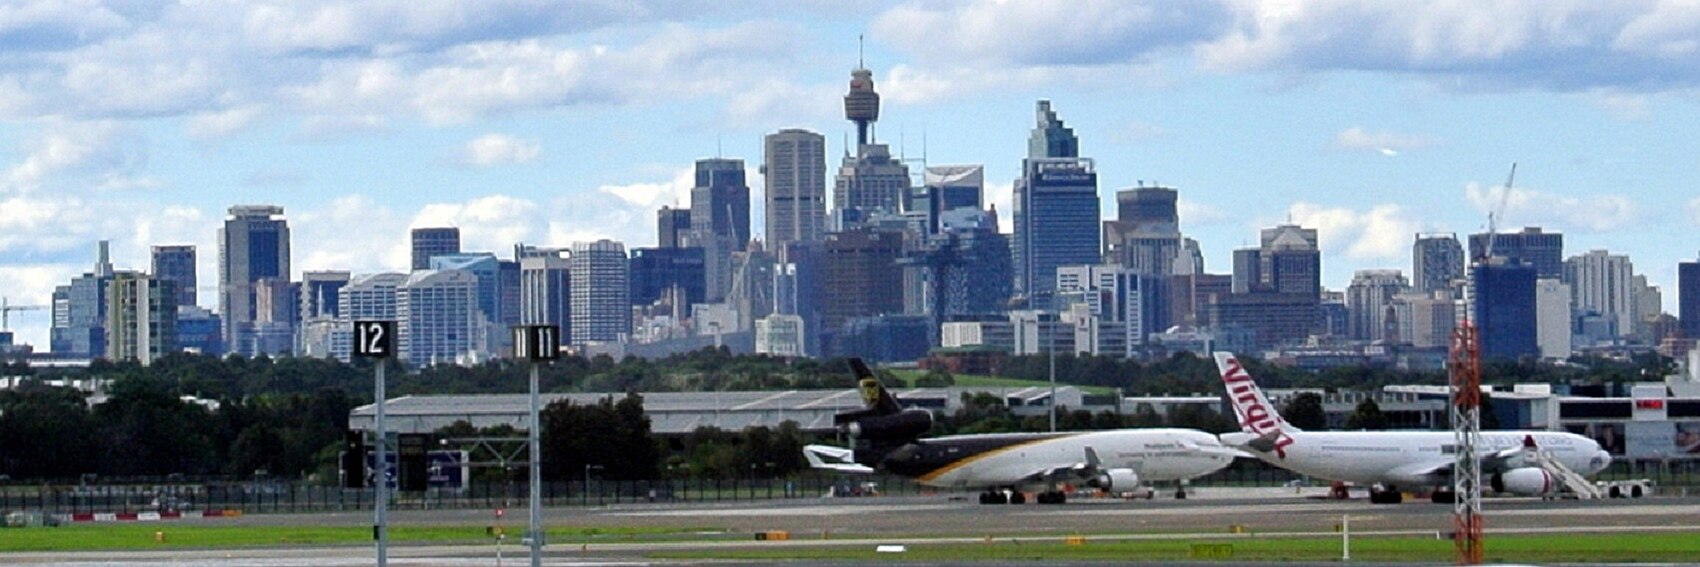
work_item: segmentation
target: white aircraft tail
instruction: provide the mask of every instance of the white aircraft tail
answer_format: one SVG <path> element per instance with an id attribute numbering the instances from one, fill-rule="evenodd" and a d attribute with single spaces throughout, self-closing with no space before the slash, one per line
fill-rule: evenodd
<path id="1" fill-rule="evenodd" d="M 1243 431 L 1253 435 L 1248 437 L 1262 442 L 1251 444 L 1252 448 L 1266 452 L 1273 452 L 1285 458 L 1285 447 L 1294 443 L 1290 434 L 1301 431 L 1286 422 L 1252 379 L 1232 353 L 1217 351 L 1214 355 L 1230 404 Z"/>

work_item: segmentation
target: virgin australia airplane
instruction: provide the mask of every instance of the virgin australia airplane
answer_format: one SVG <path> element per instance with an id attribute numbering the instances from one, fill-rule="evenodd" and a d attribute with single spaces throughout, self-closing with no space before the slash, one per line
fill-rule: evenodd
<path id="1" fill-rule="evenodd" d="M 1323 479 L 1370 485 L 1372 503 L 1398 503 L 1403 499 L 1399 486 L 1437 487 L 1434 498 L 1438 503 L 1448 498 L 1456 450 L 1455 434 L 1449 431 L 1378 431 L 1306 432 L 1285 422 L 1232 353 L 1216 352 L 1214 356 L 1242 432 L 1221 435 L 1222 443 L 1247 450 L 1266 462 L 1298 473 Z M 1581 475 L 1592 475 L 1608 467 L 1612 457 L 1594 441 L 1574 433 L 1542 430 L 1482 432 L 1481 471 L 1496 492 L 1549 497 L 1564 489 L 1583 490 L 1592 488 Z"/>
<path id="2" fill-rule="evenodd" d="M 851 448 L 811 444 L 803 450 L 812 467 L 862 474 L 882 470 L 916 479 L 921 484 L 934 487 L 983 489 L 980 504 L 1025 504 L 1024 488 L 1035 490 L 1040 504 L 1063 504 L 1067 494 L 1057 487 L 1070 482 L 1108 491 L 1125 492 L 1135 491 L 1142 481 L 1165 481 L 1189 479 L 1220 470 L 1245 453 L 1224 446 L 1212 434 L 1190 429 L 1129 429 L 1077 432 L 958 435 L 920 439 L 932 427 L 932 412 L 919 408 L 904 409 L 859 359 L 851 361 L 866 408 L 834 416 L 836 424 L 853 439 Z"/>

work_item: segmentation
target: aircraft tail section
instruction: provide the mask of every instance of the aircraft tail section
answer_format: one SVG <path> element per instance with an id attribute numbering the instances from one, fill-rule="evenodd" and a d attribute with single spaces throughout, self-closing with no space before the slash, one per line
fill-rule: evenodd
<path id="1" fill-rule="evenodd" d="M 1285 448 L 1294 442 L 1290 434 L 1300 431 L 1285 421 L 1232 353 L 1218 351 L 1214 355 L 1230 403 L 1243 432 L 1254 435 L 1259 442 L 1251 444 L 1252 448 L 1265 452 L 1273 452 L 1284 458 Z"/>

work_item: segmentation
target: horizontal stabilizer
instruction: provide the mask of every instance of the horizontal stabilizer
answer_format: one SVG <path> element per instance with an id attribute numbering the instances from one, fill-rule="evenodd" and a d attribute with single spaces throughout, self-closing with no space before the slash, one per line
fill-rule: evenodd
<path id="1" fill-rule="evenodd" d="M 875 470 L 867 466 L 854 462 L 854 450 L 845 448 L 825 445 L 806 445 L 803 451 L 806 459 L 812 468 L 852 473 L 871 473 Z"/>

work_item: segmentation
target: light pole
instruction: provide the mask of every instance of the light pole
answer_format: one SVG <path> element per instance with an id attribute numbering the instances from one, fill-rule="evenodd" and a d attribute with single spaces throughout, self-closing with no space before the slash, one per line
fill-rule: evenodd
<path id="1" fill-rule="evenodd" d="M 588 494 L 590 490 L 590 485 L 591 471 L 594 469 L 601 469 L 605 468 L 601 465 L 586 463 L 584 466 L 584 483 L 581 495 L 588 506 Z"/>
<path id="2" fill-rule="evenodd" d="M 1052 333 L 1047 334 L 1047 345 L 1049 372 L 1049 421 L 1050 431 L 1054 433 L 1057 429 L 1057 411 L 1056 388 L 1055 361 L 1056 325 L 1052 325 Z M 1035 319 L 1039 324 L 1035 326 L 1042 331 L 1042 315 Z"/>
<path id="3" fill-rule="evenodd" d="M 554 325 L 530 325 L 513 327 L 514 335 L 515 358 L 530 360 L 529 385 L 529 423 L 527 437 L 529 448 L 529 521 L 527 538 L 530 548 L 530 563 L 532 567 L 541 567 L 542 548 L 545 544 L 545 534 L 542 523 L 541 443 L 540 439 L 542 424 L 540 420 L 539 369 L 540 363 L 558 359 L 560 350 L 559 327 Z"/>

